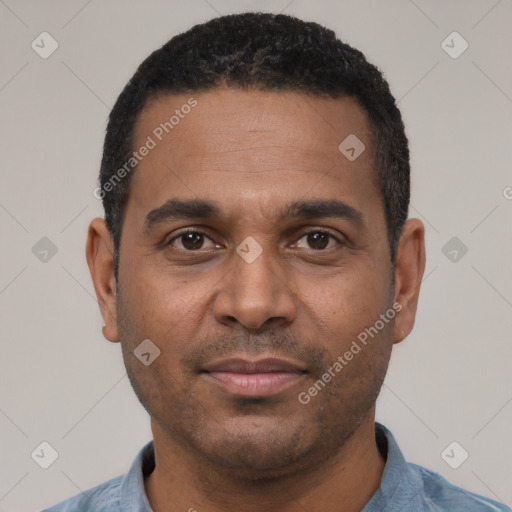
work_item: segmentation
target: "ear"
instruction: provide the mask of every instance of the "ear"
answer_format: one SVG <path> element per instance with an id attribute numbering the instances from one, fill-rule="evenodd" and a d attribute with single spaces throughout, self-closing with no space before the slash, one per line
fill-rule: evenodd
<path id="1" fill-rule="evenodd" d="M 104 337 L 112 342 L 119 342 L 119 337 L 117 323 L 117 315 L 116 311 L 117 301 L 115 275 L 114 276 L 113 246 L 110 234 L 103 218 L 94 218 L 89 225 L 86 248 L 86 257 L 103 319 L 104 323 L 103 332 Z"/>
<path id="2" fill-rule="evenodd" d="M 395 343 L 402 341 L 411 331 L 414 325 L 420 288 L 421 283 L 424 272 L 426 259 L 425 255 L 424 224 L 418 219 L 409 219 L 404 225 L 397 249 L 395 268 L 395 284 L 394 291 L 395 303 L 401 304 L 401 308 L 395 319 Z"/>

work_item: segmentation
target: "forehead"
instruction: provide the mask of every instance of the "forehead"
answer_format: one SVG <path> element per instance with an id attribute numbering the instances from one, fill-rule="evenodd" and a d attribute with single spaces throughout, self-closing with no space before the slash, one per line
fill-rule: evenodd
<path id="1" fill-rule="evenodd" d="M 348 98 L 331 99 L 289 92 L 244 91 L 228 89 L 217 89 L 209 92 L 186 94 L 163 94 L 151 99 L 142 111 L 135 127 L 134 150 L 146 145 L 154 146 L 138 164 L 132 180 L 129 202 L 133 202 L 150 209 L 172 197 L 181 196 L 222 200 L 244 210 L 256 202 L 262 212 L 276 204 L 303 197 L 352 196 L 352 203 L 364 202 L 375 197 L 372 149 L 366 113 L 355 100 Z M 339 148 L 341 142 L 356 137 L 366 148 L 357 159 L 351 161 Z"/>
<path id="2" fill-rule="evenodd" d="M 368 139 L 369 131 L 366 112 L 353 98 L 334 99 L 291 92 L 243 91 L 235 89 L 216 89 L 212 91 L 187 95 L 161 94 L 149 99 L 139 117 L 135 129 L 135 142 L 142 142 L 145 137 L 152 134 L 158 143 L 173 145 L 176 157 L 185 156 L 189 158 L 194 155 L 197 140 L 201 142 L 202 151 L 219 154 L 234 149 L 238 151 L 256 149 L 261 142 L 268 143 L 270 136 L 275 147 L 286 145 L 290 151 L 296 150 L 297 159 L 306 151 L 320 155 L 327 149 L 331 156 L 341 141 L 350 134 L 356 134 L 362 139 Z M 184 138 L 188 144 L 182 145 Z"/>

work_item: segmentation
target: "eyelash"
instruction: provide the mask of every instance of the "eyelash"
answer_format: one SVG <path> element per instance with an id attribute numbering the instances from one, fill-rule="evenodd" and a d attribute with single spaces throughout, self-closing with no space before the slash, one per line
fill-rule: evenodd
<path id="1" fill-rule="evenodd" d="M 187 234 L 192 233 L 205 236 L 206 237 L 213 241 L 209 236 L 207 232 L 199 228 L 189 228 L 183 231 L 176 235 L 168 241 L 165 245 L 170 246 L 174 241 Z M 298 241 L 306 235 L 313 233 L 321 233 L 326 234 L 337 242 L 337 244 L 341 246 L 345 245 L 344 242 L 335 236 L 329 231 L 324 229 L 314 229 L 302 232 L 297 239 Z M 327 251 L 329 249 L 310 249 L 319 252 L 323 251 Z M 184 250 L 187 252 L 198 252 L 202 249 L 195 250 Z"/>

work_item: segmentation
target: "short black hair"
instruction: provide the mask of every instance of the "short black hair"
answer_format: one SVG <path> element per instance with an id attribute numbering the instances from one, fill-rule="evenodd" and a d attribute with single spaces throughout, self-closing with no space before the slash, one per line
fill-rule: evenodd
<path id="1" fill-rule="evenodd" d="M 144 60 L 119 96 L 110 114 L 105 137 L 100 174 L 100 192 L 105 212 L 105 220 L 113 241 L 115 270 L 117 276 L 120 243 L 124 212 L 129 194 L 131 173 L 122 173 L 123 179 L 119 179 L 119 171 L 133 155 L 134 129 L 139 115 L 149 100 L 162 93 L 192 93 L 224 87 L 244 90 L 293 91 L 318 96 L 353 98 L 366 111 L 369 120 L 377 185 L 382 197 L 386 219 L 391 259 L 394 264 L 398 240 L 407 217 L 410 197 L 410 172 L 408 143 L 401 115 L 387 82 L 378 68 L 368 62 L 362 52 L 341 41 L 333 31 L 313 22 L 307 22 L 288 15 L 265 13 L 243 13 L 215 18 L 174 37 Z"/>

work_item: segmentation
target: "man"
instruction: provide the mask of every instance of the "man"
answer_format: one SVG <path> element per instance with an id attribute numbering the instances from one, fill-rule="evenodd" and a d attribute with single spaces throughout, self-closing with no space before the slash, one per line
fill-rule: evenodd
<path id="1" fill-rule="evenodd" d="M 418 219 L 407 220 L 409 196 L 409 152 L 401 116 L 382 74 L 358 51 L 339 41 L 331 30 L 284 15 L 244 14 L 218 18 L 178 35 L 144 61 L 117 100 L 108 124 L 97 196 L 103 199 L 105 219 L 93 219 L 88 232 L 87 259 L 105 323 L 102 334 L 111 342 L 120 342 L 127 372 L 137 396 L 150 415 L 153 438 L 139 453 L 127 475 L 111 480 L 49 509 L 55 511 L 251 511 L 507 511 L 505 506 L 457 487 L 427 469 L 406 463 L 390 431 L 375 422 L 375 402 L 385 375 L 393 344 L 402 341 L 412 330 L 425 263 L 424 228 Z"/>

